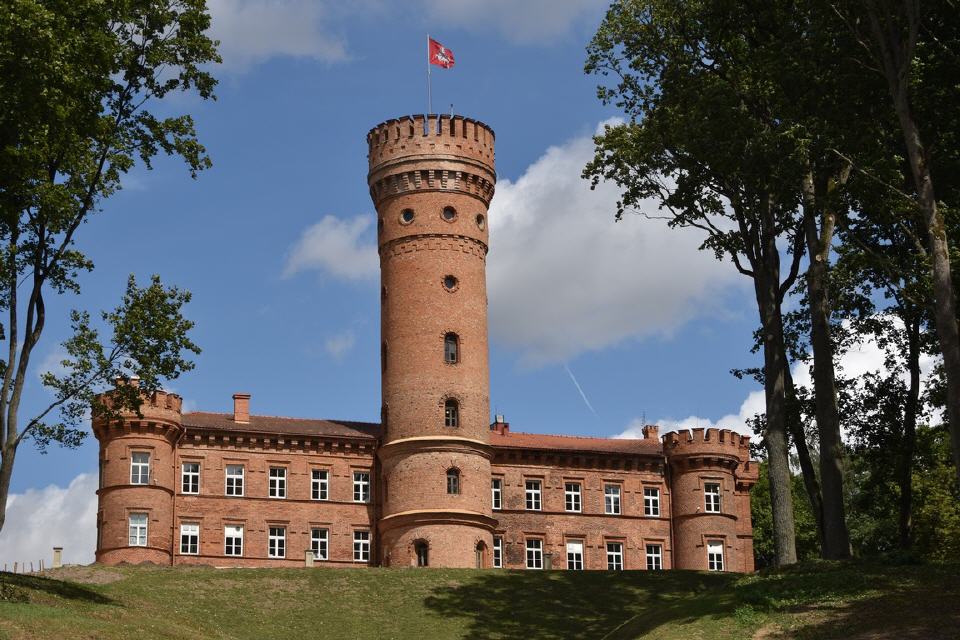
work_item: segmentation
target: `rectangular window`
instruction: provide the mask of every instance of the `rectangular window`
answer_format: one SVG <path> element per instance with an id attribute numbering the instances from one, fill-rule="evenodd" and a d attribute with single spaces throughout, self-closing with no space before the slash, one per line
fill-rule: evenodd
<path id="1" fill-rule="evenodd" d="M 269 472 L 269 488 L 268 495 L 272 498 L 286 498 L 286 467 L 270 467 Z"/>
<path id="2" fill-rule="evenodd" d="M 328 560 L 328 555 L 329 533 L 327 529 L 321 528 L 313 528 L 311 531 L 311 547 L 315 560 Z"/>
<path id="3" fill-rule="evenodd" d="M 526 544 L 526 567 L 529 569 L 543 569 L 543 541 L 540 539 L 527 539 Z"/>
<path id="4" fill-rule="evenodd" d="M 621 487 L 618 485 L 612 484 L 608 484 L 604 486 L 605 502 L 605 514 L 621 514 Z"/>
<path id="5" fill-rule="evenodd" d="M 243 526 L 228 525 L 224 527 L 225 550 L 225 556 L 243 556 L 243 544 L 244 530 Z"/>
<path id="6" fill-rule="evenodd" d="M 367 472 L 353 472 L 353 484 L 354 502 L 358 502 L 365 503 L 370 501 L 370 474 Z"/>
<path id="7" fill-rule="evenodd" d="M 607 568 L 609 570 L 623 570 L 623 543 L 619 542 L 606 542 Z"/>
<path id="8" fill-rule="evenodd" d="M 370 557 L 370 535 L 369 531 L 354 531 L 354 562 L 368 562 Z"/>
<path id="9" fill-rule="evenodd" d="M 658 544 L 648 544 L 646 547 L 646 564 L 647 570 L 662 570 L 662 547 Z"/>
<path id="10" fill-rule="evenodd" d="M 285 527 L 269 527 L 268 546 L 268 557 L 273 558 L 285 558 Z"/>
<path id="11" fill-rule="evenodd" d="M 583 541 L 568 541 L 566 545 L 567 561 L 567 570 L 583 570 Z"/>
<path id="12" fill-rule="evenodd" d="M 228 496 L 244 496 L 244 465 L 226 465 L 226 479 L 225 494 Z"/>
<path id="13" fill-rule="evenodd" d="M 143 452 L 136 452 L 131 454 L 131 484 L 137 484 L 146 485 L 149 481 L 149 464 L 150 454 Z"/>
<path id="14" fill-rule="evenodd" d="M 569 512 L 581 512 L 582 508 L 582 504 L 581 487 L 580 483 L 567 482 L 569 483 L 565 483 L 565 510 Z"/>
<path id="15" fill-rule="evenodd" d="M 502 479 L 498 478 L 493 478 L 491 482 L 492 498 L 492 510 L 500 510 L 502 507 Z"/>
<path id="16" fill-rule="evenodd" d="M 131 513 L 128 520 L 129 524 L 129 546 L 147 546 L 147 538 L 148 514 L 144 513 Z"/>
<path id="17" fill-rule="evenodd" d="M 199 494 L 200 468 L 200 463 L 182 463 L 182 480 L 181 491 L 185 494 Z"/>
<path id="18" fill-rule="evenodd" d="M 704 483 L 705 507 L 705 512 L 712 513 L 719 513 L 721 510 L 720 495 L 720 483 Z"/>
<path id="19" fill-rule="evenodd" d="M 493 568 L 503 568 L 503 538 L 496 535 L 493 539 Z"/>
<path id="20" fill-rule="evenodd" d="M 525 504 L 527 510 L 541 510 L 541 480 L 525 480 Z"/>
<path id="21" fill-rule="evenodd" d="M 644 515 L 647 516 L 658 517 L 660 514 L 660 494 L 658 488 L 646 487 L 644 489 Z"/>
<path id="22" fill-rule="evenodd" d="M 199 553 L 199 524 L 193 523 L 182 523 L 180 529 L 180 553 L 186 555 L 195 555 Z"/>
<path id="23" fill-rule="evenodd" d="M 311 488 L 311 496 L 313 500 L 328 500 L 329 480 L 329 471 L 321 469 L 312 469 Z"/>
<path id="24" fill-rule="evenodd" d="M 721 541 L 712 541 L 707 543 L 708 565 L 708 570 L 713 571 L 724 571 L 723 544 Z"/>

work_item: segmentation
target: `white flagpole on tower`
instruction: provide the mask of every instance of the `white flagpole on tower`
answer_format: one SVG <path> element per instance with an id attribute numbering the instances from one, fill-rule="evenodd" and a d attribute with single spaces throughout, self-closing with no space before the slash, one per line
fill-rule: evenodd
<path id="1" fill-rule="evenodd" d="M 428 105 L 427 116 L 432 112 L 432 88 L 431 84 L 430 51 L 430 38 L 428 33 L 427 36 L 427 60 L 428 82 Z"/>

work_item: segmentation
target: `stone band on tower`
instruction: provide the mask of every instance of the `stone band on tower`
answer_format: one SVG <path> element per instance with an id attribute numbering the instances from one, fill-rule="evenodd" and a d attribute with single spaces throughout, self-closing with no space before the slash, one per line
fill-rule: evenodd
<path id="1" fill-rule="evenodd" d="M 389 120 L 369 131 L 369 187 L 378 215 L 378 242 L 381 266 L 382 445 L 379 450 L 382 507 L 378 524 L 380 560 L 384 566 L 428 565 L 450 567 L 488 566 L 494 525 L 490 503 L 489 386 L 485 260 L 488 249 L 487 211 L 495 189 L 494 132 L 486 125 L 467 118 L 430 115 Z"/>

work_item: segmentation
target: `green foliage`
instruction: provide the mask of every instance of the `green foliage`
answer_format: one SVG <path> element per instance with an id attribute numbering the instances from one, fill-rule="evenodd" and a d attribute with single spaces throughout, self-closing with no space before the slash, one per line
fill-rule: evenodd
<path id="1" fill-rule="evenodd" d="M 761 462 L 758 481 L 751 491 L 751 515 L 754 539 L 754 555 L 756 566 L 760 568 L 774 566 L 776 557 L 775 552 L 772 511 L 771 509 L 769 480 L 765 462 Z M 803 479 L 798 475 L 793 475 L 791 480 L 796 538 L 797 558 L 801 561 L 819 558 L 819 544 L 816 521 L 803 485 Z"/>

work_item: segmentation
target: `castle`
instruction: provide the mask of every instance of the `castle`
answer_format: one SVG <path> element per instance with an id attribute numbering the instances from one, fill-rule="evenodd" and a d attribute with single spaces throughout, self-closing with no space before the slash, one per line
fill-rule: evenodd
<path id="1" fill-rule="evenodd" d="M 100 445 L 96 559 L 102 563 L 205 564 L 219 566 L 412 566 L 553 569 L 693 569 L 747 572 L 754 570 L 750 498 L 758 467 L 749 457 L 748 438 L 726 430 L 697 429 L 658 436 L 657 426 L 645 427 L 642 439 L 608 439 L 513 432 L 500 415 L 490 420 L 486 278 L 487 212 L 495 189 L 494 131 L 469 118 L 430 115 L 388 120 L 369 131 L 369 186 L 378 216 L 377 234 L 381 267 L 382 406 L 380 424 L 250 415 L 250 394 L 233 395 L 233 413 L 182 412 L 180 397 L 163 391 L 144 398 L 141 416 L 126 414 L 111 422 L 95 414 L 92 427 Z"/>

